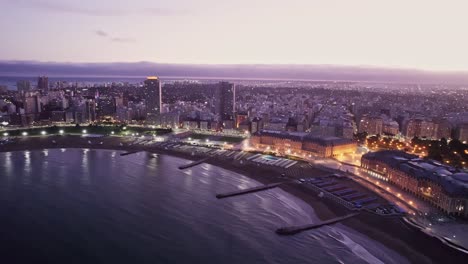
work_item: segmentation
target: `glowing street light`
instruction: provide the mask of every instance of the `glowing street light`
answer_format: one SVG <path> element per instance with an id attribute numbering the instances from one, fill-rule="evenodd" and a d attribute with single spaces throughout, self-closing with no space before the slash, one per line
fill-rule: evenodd
<path id="1" fill-rule="evenodd" d="M 3 137 L 4 135 L 5 137 L 9 135 L 8 133 L 3 133 Z"/>
<path id="2" fill-rule="evenodd" d="M 27 136 L 29 134 L 26 132 L 22 132 L 22 136 Z"/>
<path id="3" fill-rule="evenodd" d="M 64 130 L 60 130 L 59 133 L 60 134 L 64 134 Z"/>
<path id="4" fill-rule="evenodd" d="M 81 131 L 83 132 L 81 133 L 86 134 L 87 132 L 87 130 L 85 129 Z"/>
<path id="5" fill-rule="evenodd" d="M 41 135 L 46 135 L 47 134 L 46 131 L 41 131 Z"/>
<path id="6" fill-rule="evenodd" d="M 111 131 L 111 134 L 114 135 L 115 134 L 114 131 Z"/>

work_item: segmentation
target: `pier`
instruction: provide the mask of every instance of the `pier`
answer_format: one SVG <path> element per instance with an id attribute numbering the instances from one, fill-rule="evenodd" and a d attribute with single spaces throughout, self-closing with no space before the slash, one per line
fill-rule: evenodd
<path id="1" fill-rule="evenodd" d="M 276 233 L 282 235 L 292 235 L 303 231 L 318 228 L 327 225 L 333 224 L 347 219 L 355 216 L 359 214 L 360 213 L 353 213 L 351 214 L 350 214 L 324 221 L 317 223 L 307 225 L 299 226 L 283 227 L 276 230 Z"/>
<path id="2" fill-rule="evenodd" d="M 208 157 L 201 159 L 202 160 L 195 161 L 191 163 L 184 165 L 179 166 L 179 169 L 186 169 L 200 164 L 205 162 L 211 158 L 212 157 Z"/>
<path id="3" fill-rule="evenodd" d="M 140 150 L 136 150 L 138 151 L 133 151 L 122 153 L 121 152 L 120 156 L 124 156 L 134 154 L 142 151 Z"/>
<path id="4" fill-rule="evenodd" d="M 218 194 L 217 193 L 216 198 L 220 199 L 235 196 L 250 193 L 260 191 L 269 189 L 277 187 L 281 184 L 285 183 L 283 182 L 278 182 L 280 183 L 275 183 L 264 185 L 254 187 L 245 189 L 222 194 Z"/>

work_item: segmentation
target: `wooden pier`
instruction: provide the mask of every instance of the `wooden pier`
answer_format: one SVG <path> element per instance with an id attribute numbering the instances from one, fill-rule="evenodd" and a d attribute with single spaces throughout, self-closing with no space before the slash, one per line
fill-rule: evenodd
<path id="1" fill-rule="evenodd" d="M 283 227 L 276 230 L 276 233 L 282 235 L 292 235 L 303 231 L 318 228 L 327 225 L 333 224 L 350 218 L 355 216 L 359 214 L 360 213 L 354 213 L 346 215 L 339 217 L 338 217 L 317 223 L 307 225 L 299 226 Z"/>
<path id="2" fill-rule="evenodd" d="M 275 183 L 264 185 L 254 187 L 245 189 L 222 194 L 218 194 L 215 196 L 219 199 L 235 196 L 244 194 L 256 192 L 273 188 L 277 187 L 285 182 L 278 182 L 280 183 Z"/>

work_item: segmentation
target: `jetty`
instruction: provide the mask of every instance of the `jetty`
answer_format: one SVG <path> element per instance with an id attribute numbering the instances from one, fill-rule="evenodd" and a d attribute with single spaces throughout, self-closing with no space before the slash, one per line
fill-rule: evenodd
<path id="1" fill-rule="evenodd" d="M 142 151 L 140 150 L 136 150 L 138 151 L 133 151 L 122 153 L 121 152 L 120 156 L 124 156 L 134 154 Z"/>
<path id="2" fill-rule="evenodd" d="M 204 158 L 200 160 L 192 162 L 188 164 L 179 166 L 179 169 L 186 169 L 200 164 L 205 162 L 211 158 L 212 157 L 208 157 Z"/>
<path id="3" fill-rule="evenodd" d="M 327 225 L 333 224 L 350 218 L 355 216 L 359 214 L 359 212 L 355 213 L 354 213 L 331 219 L 312 224 L 299 226 L 283 227 L 276 230 L 276 233 L 282 235 L 291 235 L 307 230 L 318 228 Z"/>
<path id="4" fill-rule="evenodd" d="M 261 191 L 274 188 L 284 183 L 285 182 L 277 182 L 279 183 L 275 183 L 264 185 L 254 187 L 241 190 L 239 190 L 227 193 L 219 194 L 216 195 L 216 198 L 220 199 L 234 196 Z"/>

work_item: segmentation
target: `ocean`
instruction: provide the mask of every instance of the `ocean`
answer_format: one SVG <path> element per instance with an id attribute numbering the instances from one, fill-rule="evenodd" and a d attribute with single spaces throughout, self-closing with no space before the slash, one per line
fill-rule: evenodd
<path id="1" fill-rule="evenodd" d="M 280 236 L 275 233 L 276 228 L 284 226 L 307 224 L 318 220 L 313 208 L 301 200 L 279 189 L 275 189 L 218 200 L 214 194 L 255 186 L 259 183 L 245 176 L 208 164 L 204 164 L 181 171 L 177 167 L 190 161 L 184 159 L 163 155 L 153 158 L 143 152 L 121 157 L 118 150 L 52 149 L 48 150 L 0 153 L 0 246 L 4 263 L 295 263 L 409 263 L 402 256 L 365 236 L 340 224 L 308 231 L 292 236 Z"/>

